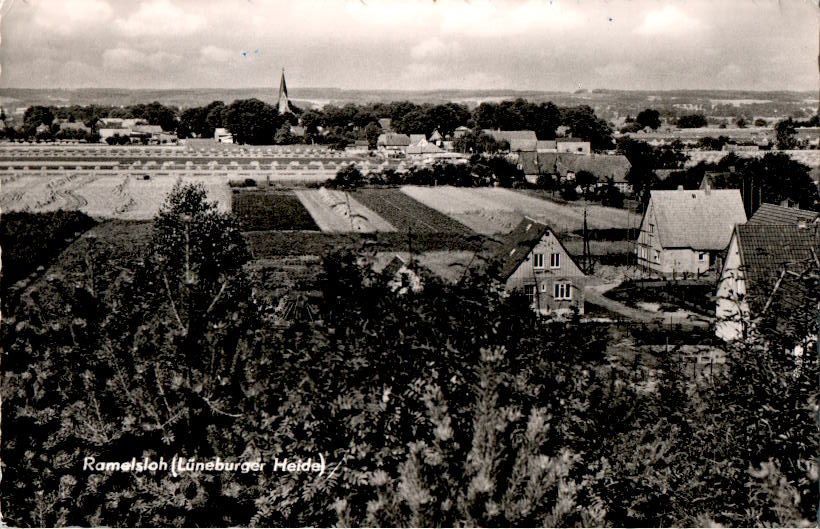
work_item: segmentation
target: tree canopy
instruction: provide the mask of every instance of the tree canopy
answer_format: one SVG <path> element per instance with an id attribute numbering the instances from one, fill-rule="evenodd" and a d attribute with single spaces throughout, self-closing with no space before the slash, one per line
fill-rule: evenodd
<path id="1" fill-rule="evenodd" d="M 257 99 L 236 100 L 227 107 L 224 114 L 224 125 L 233 136 L 236 142 L 248 144 L 273 144 L 276 132 L 280 127 L 283 121 L 276 108 Z"/>

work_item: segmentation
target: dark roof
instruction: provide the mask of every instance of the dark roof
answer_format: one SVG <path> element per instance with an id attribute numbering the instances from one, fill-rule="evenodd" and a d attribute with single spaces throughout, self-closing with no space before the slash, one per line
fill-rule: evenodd
<path id="1" fill-rule="evenodd" d="M 525 217 L 506 237 L 503 244 L 497 256 L 501 264 L 499 271 L 499 277 L 502 281 L 506 281 L 515 271 L 531 251 L 538 243 L 550 230 L 548 226 Z"/>
<path id="2" fill-rule="evenodd" d="M 728 172 L 720 172 L 708 171 L 704 173 L 704 176 L 698 189 L 706 189 L 707 185 L 710 188 L 714 188 L 719 187 L 715 184 L 721 180 L 726 181 L 732 173 Z"/>
<path id="3" fill-rule="evenodd" d="M 500 262 L 498 278 L 505 282 L 515 271 L 527 257 L 532 250 L 546 235 L 552 231 L 550 227 L 527 217 L 526 217 L 505 237 L 501 247 L 496 255 L 496 259 Z M 552 232 L 568 259 L 574 259 L 557 236 Z"/>
<path id="4" fill-rule="evenodd" d="M 388 146 L 400 146 L 407 147 L 410 143 L 410 138 L 407 134 L 389 133 L 384 133 L 379 136 L 377 142 L 379 145 Z"/>
<path id="5" fill-rule="evenodd" d="M 758 225 L 796 225 L 802 223 L 812 223 L 818 221 L 819 214 L 816 212 L 785 207 L 773 204 L 765 203 L 752 215 L 747 224 Z"/>
<path id="6" fill-rule="evenodd" d="M 581 138 L 573 137 L 569 136 L 571 137 L 564 137 L 556 138 L 556 142 L 559 143 L 567 143 L 571 142 L 575 143 L 582 142 L 586 142 L 588 141 Z"/>
<path id="7" fill-rule="evenodd" d="M 746 279 L 746 291 L 753 314 L 759 314 L 765 306 L 772 294 L 779 278 L 784 277 L 777 289 L 783 288 L 782 294 L 788 292 L 790 297 L 801 294 L 805 287 L 801 287 L 802 282 L 794 279 L 808 271 L 816 271 L 817 265 L 813 251 L 820 241 L 817 226 L 801 227 L 794 225 L 769 225 L 748 223 L 737 225 L 735 230 L 741 262 L 741 267 Z"/>
<path id="8" fill-rule="evenodd" d="M 569 154 L 558 158 L 567 169 L 576 173 L 582 170 L 587 171 L 591 173 L 601 180 L 612 178 L 617 183 L 626 182 L 626 176 L 632 166 L 624 155 L 588 154 L 590 155 L 574 154 Z"/>
<path id="9" fill-rule="evenodd" d="M 531 139 L 513 139 L 509 141 L 510 145 L 510 151 L 517 152 L 535 152 L 536 148 L 537 140 Z"/>
<path id="10" fill-rule="evenodd" d="M 632 166 L 624 155 L 560 153 L 550 152 L 543 153 L 521 152 L 519 156 L 519 161 L 525 174 L 529 175 L 536 174 L 557 174 L 563 177 L 569 172 L 577 173 L 582 170 L 590 172 L 602 181 L 612 178 L 615 183 L 626 182 L 626 176 Z"/>

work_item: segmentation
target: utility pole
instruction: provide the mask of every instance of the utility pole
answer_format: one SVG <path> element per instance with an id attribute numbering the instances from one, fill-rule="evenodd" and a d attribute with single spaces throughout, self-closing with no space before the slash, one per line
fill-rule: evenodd
<path id="1" fill-rule="evenodd" d="M 589 242 L 587 220 L 587 209 L 585 208 L 584 212 L 583 235 L 583 270 L 584 274 L 588 274 L 588 258 L 591 259 L 589 247 Z"/>

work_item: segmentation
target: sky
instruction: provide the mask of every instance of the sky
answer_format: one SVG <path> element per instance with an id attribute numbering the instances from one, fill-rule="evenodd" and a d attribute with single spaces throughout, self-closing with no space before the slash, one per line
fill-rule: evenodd
<path id="1" fill-rule="evenodd" d="M 113 87 L 132 88 L 243 88 L 276 86 L 284 66 L 289 87 L 335 87 L 349 89 L 508 89 L 562 91 L 599 88 L 649 90 L 692 89 L 818 90 L 818 35 L 820 15 L 817 0 L 271 0 L 0 0 L 0 87 L 55 88 Z"/>

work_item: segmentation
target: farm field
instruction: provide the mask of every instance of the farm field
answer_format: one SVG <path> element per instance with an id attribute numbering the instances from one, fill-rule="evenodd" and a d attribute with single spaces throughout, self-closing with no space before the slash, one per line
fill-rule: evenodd
<path id="1" fill-rule="evenodd" d="M 315 222 L 323 232 L 334 233 L 356 232 L 361 233 L 384 232 L 396 231 L 396 228 L 373 211 L 363 205 L 350 195 L 340 191 L 322 188 L 318 190 L 307 189 L 295 191 L 296 195 L 306 208 Z"/>
<path id="2" fill-rule="evenodd" d="M 157 213 L 177 179 L 159 176 L 146 180 L 110 172 L 99 173 L 91 172 L 69 171 L 56 177 L 36 174 L 16 174 L 4 175 L 0 181 L 0 208 L 6 211 L 21 211 L 38 212 L 53 211 L 58 209 L 82 211 L 94 217 L 115 218 L 130 220 L 149 220 Z M 224 178 L 187 176 L 180 179 L 185 182 L 198 182 L 204 184 L 209 200 L 218 202 L 219 211 L 230 211 L 231 201 L 230 191 Z"/>
<path id="3" fill-rule="evenodd" d="M 398 189 L 382 189 L 369 188 L 356 190 L 353 195 L 356 199 L 380 215 L 393 225 L 397 230 L 403 233 L 411 231 L 415 234 L 442 233 L 460 234 L 465 236 L 472 235 L 472 230 L 448 216 L 415 200 Z"/>
<path id="4" fill-rule="evenodd" d="M 523 214 L 508 206 L 475 193 L 473 189 L 447 186 L 430 187 L 412 186 L 403 186 L 401 190 L 414 199 L 449 216 L 468 227 L 475 232 L 485 235 L 491 235 L 509 233 L 523 218 Z"/>
<path id="5" fill-rule="evenodd" d="M 572 204 L 561 204 L 512 190 L 501 188 L 459 188 L 448 186 L 431 187 L 411 186 L 403 186 L 402 191 L 428 206 L 444 213 L 468 226 L 476 232 L 488 235 L 507 233 L 513 229 L 524 216 L 529 216 L 547 224 L 560 234 L 583 228 L 584 206 Z M 587 205 L 588 226 L 596 229 L 619 228 L 626 228 L 630 219 L 627 211 L 595 205 Z"/>
<path id="6" fill-rule="evenodd" d="M 252 190 L 239 189 L 232 192 L 232 211 L 238 217 L 243 230 L 251 231 L 262 230 L 307 230 L 318 231 L 319 228 L 307 210 L 297 196 L 290 191 Z"/>

